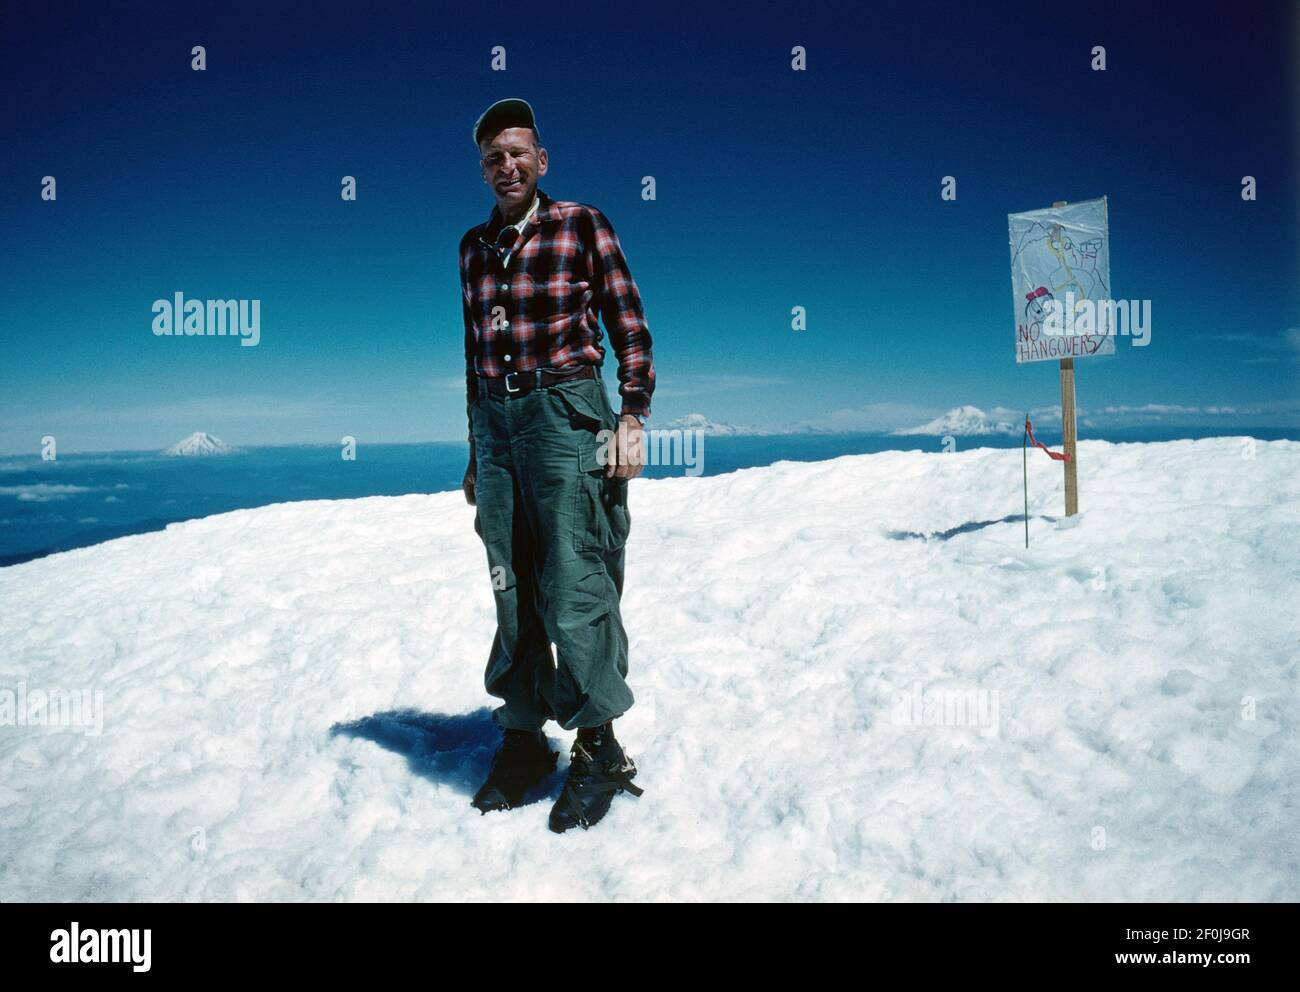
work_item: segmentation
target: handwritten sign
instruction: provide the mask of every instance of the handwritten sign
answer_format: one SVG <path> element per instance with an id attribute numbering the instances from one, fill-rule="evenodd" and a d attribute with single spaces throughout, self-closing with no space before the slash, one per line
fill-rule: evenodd
<path id="1" fill-rule="evenodd" d="M 1114 315 L 1110 292 L 1106 197 L 1008 215 L 1016 338 L 1016 362 L 1020 363 L 1113 354 L 1115 350 Z"/>

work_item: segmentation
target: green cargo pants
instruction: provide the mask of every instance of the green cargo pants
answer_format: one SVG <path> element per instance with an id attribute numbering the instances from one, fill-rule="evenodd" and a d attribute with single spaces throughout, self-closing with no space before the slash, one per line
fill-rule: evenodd
<path id="1" fill-rule="evenodd" d="M 617 421 L 600 377 L 535 388 L 523 395 L 502 397 L 480 388 L 471 415 L 476 454 L 476 528 L 486 548 L 498 622 L 484 677 L 488 693 L 505 701 L 492 715 L 502 729 L 538 730 L 551 718 L 566 730 L 597 726 L 626 712 L 634 701 L 627 683 L 627 639 L 620 613 L 625 544 L 630 527 L 626 480 L 606 479 L 597 431 L 617 429 Z"/>

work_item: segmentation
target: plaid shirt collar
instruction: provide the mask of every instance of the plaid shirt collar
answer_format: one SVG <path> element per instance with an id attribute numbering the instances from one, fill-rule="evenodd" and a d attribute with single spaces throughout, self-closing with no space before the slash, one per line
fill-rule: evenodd
<path id="1" fill-rule="evenodd" d="M 559 222 L 563 219 L 553 201 L 539 186 L 535 192 L 538 203 L 537 209 L 528 222 L 521 229 L 522 234 L 532 226 Z M 493 242 L 506 225 L 498 207 L 494 205 L 487 221 L 484 225 L 480 235 L 488 241 Z"/>

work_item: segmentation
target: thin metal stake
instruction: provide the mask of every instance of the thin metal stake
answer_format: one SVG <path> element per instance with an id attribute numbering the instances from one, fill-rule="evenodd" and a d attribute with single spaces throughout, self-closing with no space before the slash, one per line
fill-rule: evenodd
<path id="1" fill-rule="evenodd" d="M 1027 444 L 1029 415 L 1027 411 L 1026 416 L 1026 426 L 1022 435 L 1022 465 L 1024 476 L 1024 504 L 1025 510 L 1024 514 L 1025 526 L 1025 547 L 1029 548 L 1028 506 L 1027 483 Z"/>

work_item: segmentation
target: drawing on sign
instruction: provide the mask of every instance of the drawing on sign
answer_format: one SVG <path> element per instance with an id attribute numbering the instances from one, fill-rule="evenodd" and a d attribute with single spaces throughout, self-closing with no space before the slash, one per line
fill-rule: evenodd
<path id="1" fill-rule="evenodd" d="M 1062 206 L 1008 215 L 1016 325 L 1016 358 L 1018 363 L 1115 353 L 1112 308 L 1095 305 L 1110 298 L 1106 201 L 1105 197 Z"/>

